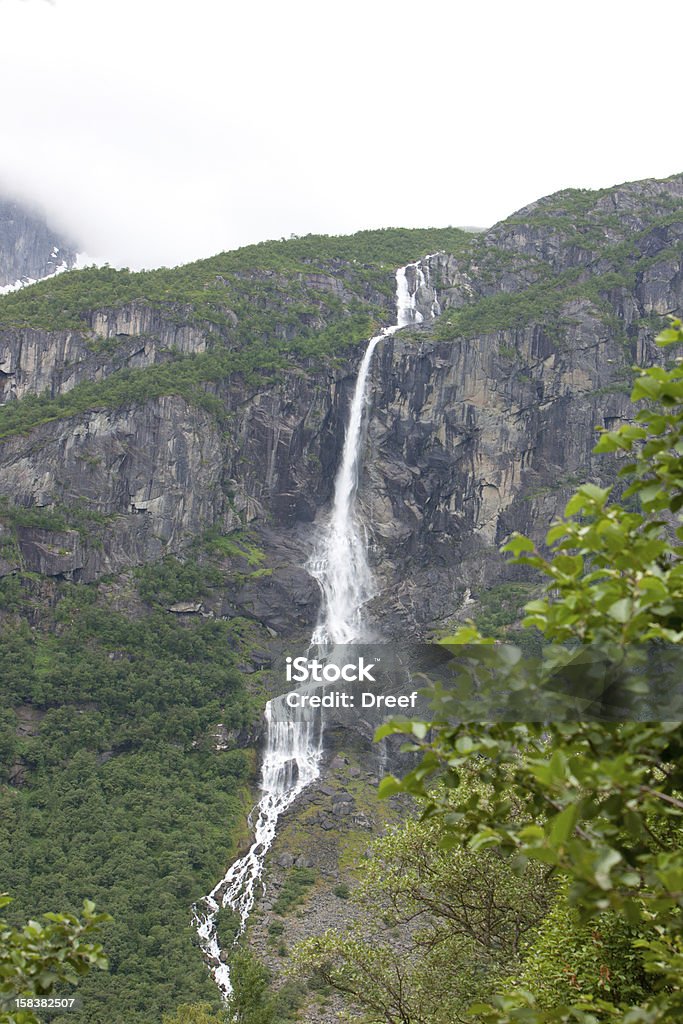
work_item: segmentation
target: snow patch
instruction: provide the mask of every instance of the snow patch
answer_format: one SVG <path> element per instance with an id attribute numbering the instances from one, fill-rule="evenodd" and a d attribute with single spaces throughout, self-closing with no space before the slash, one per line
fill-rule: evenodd
<path id="1" fill-rule="evenodd" d="M 69 267 L 66 262 L 62 262 L 55 267 L 54 271 L 41 278 L 35 279 L 27 276 L 16 280 L 15 282 L 0 287 L 0 295 L 11 293 L 34 284 L 57 276 L 72 269 L 76 270 L 94 266 L 96 267 L 104 265 L 106 261 L 102 259 L 93 257 L 83 252 L 76 255 L 73 267 Z M 51 254 L 51 258 L 55 258 L 60 251 L 56 247 Z"/>

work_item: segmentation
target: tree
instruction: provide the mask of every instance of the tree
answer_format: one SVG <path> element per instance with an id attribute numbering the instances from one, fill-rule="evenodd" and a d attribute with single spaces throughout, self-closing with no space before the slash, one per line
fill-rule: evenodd
<path id="1" fill-rule="evenodd" d="M 225 1012 L 218 1011 L 209 1003 L 201 1002 L 192 1004 L 180 1004 L 173 1014 L 164 1014 L 162 1018 L 162 1024 L 226 1024 L 227 1017 Z"/>
<path id="2" fill-rule="evenodd" d="M 50 997 L 61 983 L 75 985 L 93 966 L 106 971 L 108 965 L 100 942 L 93 941 L 102 924 L 110 920 L 107 914 L 96 914 L 94 904 L 86 900 L 83 906 L 82 921 L 71 915 L 50 913 L 43 915 L 44 924 L 31 919 L 22 929 L 12 928 L 4 918 L 0 918 L 0 1024 L 38 1024 L 38 1019 L 31 1006 L 23 1007 L 17 1004 L 17 999 L 37 999 Z M 0 897 L 0 908 L 12 901 L 3 893 Z"/>
<path id="3" fill-rule="evenodd" d="M 297 1000 L 291 986 L 285 985 L 276 992 L 272 990 L 270 973 L 265 965 L 254 955 L 245 948 L 239 947 L 232 957 L 230 963 L 230 971 L 233 988 L 227 1003 L 227 1024 L 279 1024 L 293 1019 Z"/>
<path id="4" fill-rule="evenodd" d="M 627 1024 L 672 1024 L 683 1019 L 683 739 L 679 721 L 575 721 L 458 723 L 452 694 L 433 693 L 433 721 L 394 724 L 388 730 L 412 734 L 411 748 L 422 752 L 422 763 L 402 780 L 385 779 L 382 792 L 407 791 L 424 799 L 427 814 L 441 819 L 452 840 L 474 851 L 499 850 L 518 868 L 531 861 L 547 865 L 557 876 L 567 878 L 567 902 L 581 925 L 610 912 L 636 933 L 630 948 L 649 984 L 641 999 L 629 1006 L 622 994 L 580 992 L 544 1008 L 530 991 L 512 986 L 490 1003 L 472 1007 L 474 1018 L 488 1023 L 617 1020 Z M 539 630 L 546 644 L 530 678 L 519 652 L 501 647 L 498 664 L 504 684 L 525 693 L 533 681 L 540 692 L 561 666 L 576 656 L 576 642 L 599 652 L 613 677 L 647 696 L 652 688 L 647 658 L 678 649 L 683 642 L 683 537 L 683 364 L 679 357 L 668 367 L 640 369 L 631 400 L 647 403 L 631 423 L 601 435 L 596 451 L 631 453 L 620 474 L 630 482 L 621 501 L 610 500 L 610 491 L 587 482 L 570 498 L 564 517 L 547 532 L 547 554 L 522 535 L 513 535 L 505 547 L 517 563 L 534 567 L 547 578 L 546 597 L 527 604 L 524 625 Z M 462 781 L 472 763 L 491 790 L 486 800 L 474 798 Z M 656 340 L 662 348 L 683 341 L 682 323 L 676 320 Z M 486 639 L 470 624 L 448 640 L 452 643 L 479 644 Z M 523 800 L 524 813 L 513 817 L 510 812 L 513 799 Z M 432 788 L 437 775 L 447 787 Z"/>
<path id="5" fill-rule="evenodd" d="M 245 950 L 239 950 L 231 959 L 231 977 L 233 989 L 228 1001 L 228 1019 L 231 1024 L 274 1024 L 274 1009 L 269 989 L 269 973 L 265 966 Z"/>
<path id="6" fill-rule="evenodd" d="M 634 941 L 645 937 L 643 931 L 635 928 L 615 912 L 602 913 L 583 925 L 576 910 L 568 905 L 565 891 L 561 890 L 549 915 L 545 918 L 524 957 L 521 969 L 515 976 L 518 987 L 532 993 L 538 1006 L 546 1011 L 577 1000 L 602 999 L 617 1004 L 639 1002 L 651 993 L 651 986 L 643 968 L 642 959 L 634 949 Z"/>
<path id="7" fill-rule="evenodd" d="M 466 1019 L 466 1007 L 475 995 L 481 999 L 493 993 L 496 980 L 501 981 L 517 963 L 523 945 L 549 909 L 554 887 L 545 881 L 543 865 L 530 863 L 524 872 L 513 874 L 508 861 L 493 850 L 480 855 L 447 847 L 448 833 L 439 817 L 428 821 L 409 820 L 373 844 L 370 855 L 363 864 L 361 882 L 352 895 L 360 911 L 355 925 L 345 932 L 329 930 L 294 947 L 292 958 L 296 970 L 337 991 L 363 1011 L 363 1020 L 378 1024 L 449 1024 Z M 470 790 L 484 792 L 476 779 L 469 779 Z"/>

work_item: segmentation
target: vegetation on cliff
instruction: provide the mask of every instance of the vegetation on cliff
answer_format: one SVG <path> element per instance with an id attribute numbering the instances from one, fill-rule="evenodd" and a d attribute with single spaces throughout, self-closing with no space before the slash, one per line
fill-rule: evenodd
<path id="1" fill-rule="evenodd" d="M 449 310 L 438 320 L 435 337 L 446 340 L 456 337 L 470 338 L 497 330 L 520 329 L 531 323 L 542 323 L 546 329 L 561 330 L 562 320 L 571 320 L 571 313 L 565 309 L 571 302 L 588 301 L 612 327 L 624 329 L 615 312 L 613 298 L 620 291 L 632 292 L 643 273 L 657 265 L 679 257 L 681 245 L 679 230 L 668 235 L 671 227 L 681 228 L 680 203 L 674 203 L 677 212 L 662 212 L 659 204 L 646 219 L 646 225 L 627 234 L 604 231 L 591 236 L 591 247 L 583 261 L 564 239 L 559 248 L 563 257 L 526 259 L 522 265 L 525 274 L 532 279 L 512 291 L 497 291 L 479 296 L 460 308 Z M 472 261 L 482 260 L 492 280 L 510 268 L 510 254 L 496 247 L 497 235 L 493 233 L 478 242 Z M 575 213 L 568 222 L 575 230 L 569 234 L 570 240 L 586 226 Z M 651 242 L 659 233 L 664 241 L 655 254 L 651 253 Z M 612 213 L 610 221 L 622 226 L 621 218 Z M 637 322 L 628 326 L 631 337 L 636 333 Z M 565 224 L 564 216 L 552 224 Z M 477 263 L 476 277 L 480 279 L 481 271 Z M 668 206 L 667 197 L 663 197 L 664 207 Z M 515 220 L 502 225 L 519 223 Z M 564 211 L 559 204 L 558 214 Z"/>
<path id="2" fill-rule="evenodd" d="M 57 330 L 88 330 L 88 314 L 95 310 L 109 310 L 139 301 L 167 310 L 171 316 L 223 327 L 234 323 L 225 310 L 234 311 L 238 321 L 237 337 L 244 345 L 269 334 L 277 323 L 289 323 L 300 331 L 306 327 L 306 314 L 317 314 L 321 309 L 337 319 L 346 316 L 329 287 L 317 289 L 315 275 L 329 275 L 353 295 L 365 300 L 368 292 L 376 292 L 392 300 L 394 269 L 436 251 L 458 251 L 471 236 L 456 228 L 437 229 L 388 229 L 360 232 L 351 236 L 311 235 L 249 246 L 179 267 L 136 272 L 105 267 L 92 267 L 62 275 L 0 297 L 0 328 L 21 326 Z"/>
<path id="3" fill-rule="evenodd" d="M 114 371 L 105 379 L 81 383 L 63 395 L 32 395 L 0 407 L 0 437 L 25 432 L 42 423 L 68 417 L 96 408 L 112 408 L 174 393 L 220 416 L 222 407 L 209 385 L 238 374 L 248 382 L 262 384 L 294 360 L 328 358 L 365 339 L 393 318 L 394 269 L 435 250 L 459 251 L 469 236 L 451 228 L 368 231 L 351 236 L 312 236 L 256 245 L 177 268 L 133 273 L 108 267 L 87 269 L 55 278 L 0 298 L 0 329 L 29 328 L 78 331 L 90 337 L 89 321 L 93 311 L 110 311 L 131 303 L 154 306 L 168 322 L 195 326 L 205 333 L 208 351 L 195 355 L 169 351 L 166 362 L 143 369 Z M 116 351 L 117 339 L 91 343 Z"/>
<path id="4" fill-rule="evenodd" d="M 220 417 L 223 410 L 214 385 L 238 374 L 251 384 L 265 384 L 293 361 L 328 360 L 361 342 L 393 318 L 394 269 L 436 250 L 456 254 L 468 285 L 456 306 L 440 319 L 435 336 L 446 341 L 540 322 L 561 337 L 563 323 L 572 320 L 566 304 L 585 299 L 628 342 L 638 330 L 635 322 L 626 331 L 613 304 L 615 295 L 633 288 L 640 274 L 680 253 L 680 200 L 660 189 L 633 191 L 638 215 L 625 216 L 611 203 L 618 189 L 599 191 L 567 190 L 515 215 L 485 235 L 472 235 L 457 229 L 390 229 L 360 232 L 352 236 L 314 236 L 262 243 L 176 268 L 137 272 L 103 267 L 68 273 L 0 298 L 0 330 L 30 328 L 76 331 L 113 355 L 118 339 L 96 340 L 90 327 L 93 314 L 132 305 L 153 307 L 167 322 L 198 328 L 205 336 L 208 351 L 191 355 L 169 350 L 164 362 L 142 369 L 115 369 L 104 378 L 83 382 L 62 395 L 31 395 L 0 407 L 0 437 L 29 431 L 38 424 L 100 408 L 112 408 L 174 393 Z M 518 230 L 530 238 L 528 245 L 517 246 Z M 650 250 L 654 238 L 665 239 L 654 256 Z"/>

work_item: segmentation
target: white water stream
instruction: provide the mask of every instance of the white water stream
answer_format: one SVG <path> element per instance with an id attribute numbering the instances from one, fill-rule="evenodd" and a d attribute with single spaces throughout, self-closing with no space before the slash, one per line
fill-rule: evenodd
<path id="1" fill-rule="evenodd" d="M 376 344 L 405 326 L 422 322 L 424 318 L 417 306 L 417 292 L 430 284 L 420 263 L 414 263 L 396 271 L 397 322 L 369 340 L 360 366 L 350 409 L 341 462 L 336 478 L 333 507 L 318 549 L 307 567 L 320 586 L 322 595 L 320 620 L 312 636 L 311 645 L 355 644 L 367 639 L 363 621 L 363 607 L 377 591 L 367 556 L 367 536 L 355 507 L 364 447 L 369 369 Z M 193 907 L 194 920 L 201 946 L 215 980 L 225 998 L 231 993 L 229 968 L 222 960 L 216 925 L 220 907 L 229 907 L 239 915 L 241 934 L 253 906 L 266 854 L 272 843 L 280 815 L 318 775 L 323 751 L 323 719 L 319 710 L 304 713 L 298 708 L 295 719 L 282 721 L 269 701 L 265 710 L 265 743 L 261 773 L 261 800 L 257 806 L 253 842 L 247 854 L 234 863 L 210 893 Z M 432 317 L 441 310 L 435 297 L 430 308 Z M 408 270 L 413 270 L 413 287 L 408 280 Z"/>

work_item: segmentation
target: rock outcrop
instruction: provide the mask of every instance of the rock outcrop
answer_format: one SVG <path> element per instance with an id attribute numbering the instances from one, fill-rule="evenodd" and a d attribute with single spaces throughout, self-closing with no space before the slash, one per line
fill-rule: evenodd
<path id="1" fill-rule="evenodd" d="M 81 383 L 103 380 L 124 369 L 143 369 L 184 355 L 201 354 L 207 350 L 207 330 L 191 323 L 188 311 L 174 306 L 171 314 L 141 303 L 131 303 L 117 309 L 96 310 L 89 315 L 82 330 L 49 331 L 31 328 L 4 329 L 0 333 L 0 404 L 34 394 L 47 394 L 52 398 L 65 394 Z"/>
<path id="2" fill-rule="evenodd" d="M 77 254 L 75 246 L 51 228 L 39 214 L 33 212 L 14 200 L 0 198 L 0 288 L 17 285 L 32 280 L 38 280 L 53 274 L 60 268 L 70 269 L 75 263 Z"/>

